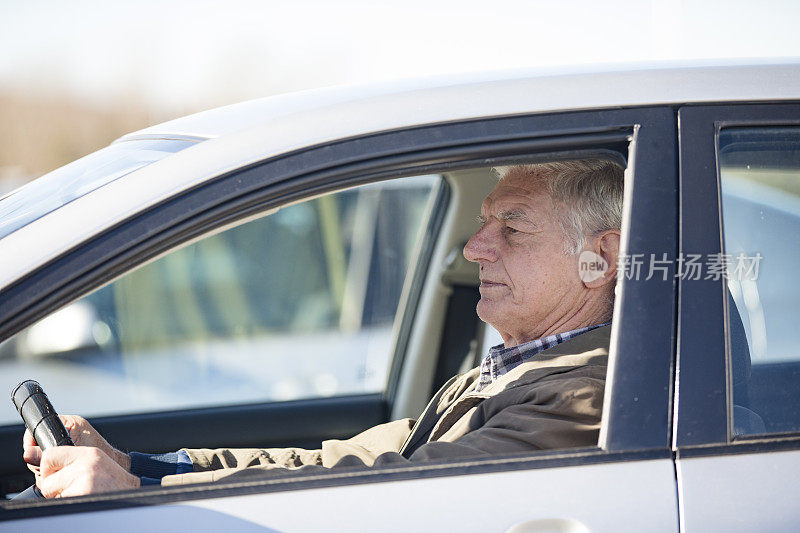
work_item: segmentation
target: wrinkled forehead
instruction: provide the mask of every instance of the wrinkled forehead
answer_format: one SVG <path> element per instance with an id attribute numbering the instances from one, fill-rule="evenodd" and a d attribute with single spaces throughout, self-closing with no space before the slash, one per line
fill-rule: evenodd
<path id="1" fill-rule="evenodd" d="M 548 192 L 546 181 L 542 179 L 529 174 L 517 173 L 512 170 L 501 180 L 490 194 L 485 199 L 482 205 L 482 215 L 496 215 L 496 213 L 522 210 L 532 217 L 552 216 L 555 208 L 554 203 Z"/>

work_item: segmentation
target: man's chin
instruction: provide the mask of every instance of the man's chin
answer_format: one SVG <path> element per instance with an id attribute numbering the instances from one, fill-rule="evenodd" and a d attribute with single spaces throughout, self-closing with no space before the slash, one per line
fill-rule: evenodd
<path id="1" fill-rule="evenodd" d="M 493 326 L 493 327 L 499 317 L 497 311 L 495 303 L 484 298 L 481 298 L 476 305 L 476 313 L 481 320 Z"/>

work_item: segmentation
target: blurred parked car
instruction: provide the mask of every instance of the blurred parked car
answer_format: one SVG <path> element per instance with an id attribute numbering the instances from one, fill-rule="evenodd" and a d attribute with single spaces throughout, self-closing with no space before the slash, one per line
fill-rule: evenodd
<path id="1" fill-rule="evenodd" d="M 0 198 L 0 388 L 31 377 L 40 381 L 60 412 L 84 414 L 112 442 L 123 449 L 156 452 L 192 447 L 318 446 L 323 439 L 344 438 L 389 419 L 417 415 L 447 377 L 475 366 L 498 335 L 475 317 L 478 272 L 459 252 L 475 229 L 481 202 L 496 183 L 493 166 L 578 157 L 608 158 L 626 166 L 622 272 L 618 279 L 601 438 L 596 447 L 270 479 L 160 488 L 50 501 L 1 503 L 0 531 L 65 529 L 104 531 L 132 523 L 207 530 L 348 531 L 457 529 L 467 531 L 794 530 L 800 521 L 792 490 L 800 471 L 800 351 L 796 343 L 800 287 L 795 281 L 800 223 L 800 64 L 642 65 L 624 70 L 499 73 L 293 94 L 224 107 L 141 130 Z M 33 481 L 20 457 L 21 425 L 10 403 L 0 406 L 0 473 L 4 495 L 15 493 Z"/>

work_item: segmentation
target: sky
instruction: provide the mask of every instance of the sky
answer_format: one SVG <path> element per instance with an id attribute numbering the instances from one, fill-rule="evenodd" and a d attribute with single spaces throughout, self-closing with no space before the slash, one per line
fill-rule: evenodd
<path id="1" fill-rule="evenodd" d="M 90 1 L 0 0 L 0 89 L 22 90 L 31 94 L 59 94 L 95 104 L 135 101 L 166 113 L 186 112 L 273 94 L 323 86 L 370 82 L 469 71 L 560 65 L 705 58 L 800 56 L 800 1 L 609 0 L 523 1 L 507 0 L 461 1 L 409 0 L 390 2 L 351 0 L 328 1 L 182 0 Z"/>

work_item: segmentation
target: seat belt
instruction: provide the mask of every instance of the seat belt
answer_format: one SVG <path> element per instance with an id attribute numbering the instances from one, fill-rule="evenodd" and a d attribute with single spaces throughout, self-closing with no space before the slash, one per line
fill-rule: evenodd
<path id="1" fill-rule="evenodd" d="M 442 386 L 427 405 L 422 414 L 415 424 L 406 440 L 400 450 L 401 455 L 408 459 L 420 445 L 426 443 L 431 432 L 439 418 L 436 412 L 436 408 L 441 398 L 450 386 L 458 377 L 457 375 L 452 377 L 445 383 Z"/>
<path id="2" fill-rule="evenodd" d="M 475 343 L 479 322 L 475 309 L 480 297 L 477 287 L 470 285 L 453 285 L 447 305 L 446 318 L 441 339 L 437 364 L 431 389 L 431 394 L 450 377 L 463 371 L 465 360 L 474 358 L 474 354 L 477 347 Z M 471 363 L 468 368 L 472 367 Z"/>

